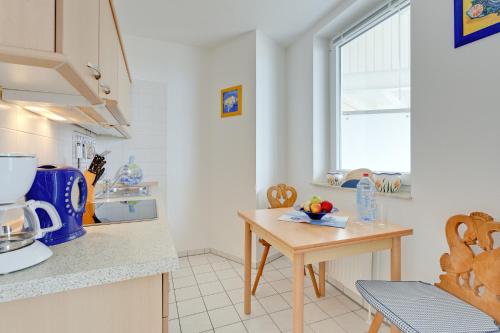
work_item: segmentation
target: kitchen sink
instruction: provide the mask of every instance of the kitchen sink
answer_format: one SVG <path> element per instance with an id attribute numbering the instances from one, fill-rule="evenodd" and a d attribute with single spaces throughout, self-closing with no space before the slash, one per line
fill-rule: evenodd
<path id="1" fill-rule="evenodd" d="M 131 222 L 137 222 L 150 221 L 158 218 L 158 213 L 155 199 L 137 200 L 133 199 L 129 201 L 126 199 L 118 199 L 121 201 L 114 201 L 99 203 L 95 204 L 93 218 L 84 219 L 84 223 L 86 227 L 91 226 L 97 226 L 101 225 Z"/>

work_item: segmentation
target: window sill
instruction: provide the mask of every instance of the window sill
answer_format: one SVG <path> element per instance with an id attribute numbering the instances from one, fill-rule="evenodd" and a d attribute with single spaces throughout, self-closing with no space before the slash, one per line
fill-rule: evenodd
<path id="1" fill-rule="evenodd" d="M 399 192 L 395 193 L 388 193 L 376 192 L 376 195 L 391 198 L 405 200 L 412 200 L 411 191 L 411 187 L 409 186 L 403 186 Z M 344 192 L 356 192 L 356 189 L 352 188 L 345 188 L 337 186 L 332 186 L 327 183 L 317 182 L 313 182 L 312 185 L 320 187 L 324 187 L 329 188 L 335 191 Z"/>

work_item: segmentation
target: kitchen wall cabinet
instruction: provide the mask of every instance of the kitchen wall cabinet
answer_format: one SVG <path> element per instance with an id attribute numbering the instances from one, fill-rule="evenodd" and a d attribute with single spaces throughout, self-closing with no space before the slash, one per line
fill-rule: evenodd
<path id="1" fill-rule="evenodd" d="M 21 106 L 39 103 L 46 107 L 60 108 L 61 112 L 67 109 L 67 119 L 85 127 L 89 125 L 72 120 L 84 118 L 99 126 L 129 126 L 130 117 L 130 91 L 131 83 L 129 70 L 117 21 L 112 0 L 0 0 L 0 86 L 5 90 L 23 92 L 15 94 L 18 99 L 6 99 Z M 76 107 L 88 117 L 73 117 Z M 128 137 L 127 131 L 119 129 L 121 136 Z"/>
<path id="2" fill-rule="evenodd" d="M 131 118 L 131 83 L 129 73 L 127 67 L 126 61 L 123 53 L 119 51 L 118 74 L 118 105 L 121 113 L 123 117 L 123 123 L 130 124 Z"/>
<path id="3" fill-rule="evenodd" d="M 99 0 L 56 0 L 57 7 L 56 24 L 56 52 L 65 54 L 72 65 L 88 87 L 95 95 L 99 95 L 98 85 L 99 71 Z"/>
<path id="4" fill-rule="evenodd" d="M 157 333 L 168 332 L 168 273 L 159 275 L 80 289 L 21 300 L 5 303 L 0 303 L 0 319 L 2 323 L 1 332 L 32 333 L 89 333 Z"/>
<path id="5" fill-rule="evenodd" d="M 106 101 L 106 106 L 116 119 L 119 125 L 129 125 L 131 116 L 130 111 L 130 94 L 131 85 L 129 72 L 116 19 L 114 15 L 114 11 L 112 2 L 108 0 L 100 0 L 100 26 L 99 63 L 102 74 L 100 81 L 100 97 Z"/>
<path id="6" fill-rule="evenodd" d="M 55 46 L 55 0 L 0 0 L 0 44 L 3 45 L 29 49 L 54 52 Z"/>
<path id="7" fill-rule="evenodd" d="M 120 50 L 120 43 L 116 27 L 110 2 L 109 0 L 100 0 L 99 38 L 99 65 L 102 75 L 100 79 L 100 91 L 99 96 L 106 99 L 117 100 L 118 90 L 118 58 Z"/>

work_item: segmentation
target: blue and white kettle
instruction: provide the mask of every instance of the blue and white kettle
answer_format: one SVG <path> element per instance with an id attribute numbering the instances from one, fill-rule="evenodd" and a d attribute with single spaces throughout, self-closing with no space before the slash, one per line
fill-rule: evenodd
<path id="1" fill-rule="evenodd" d="M 36 174 L 33 184 L 30 190 L 26 195 L 26 200 L 36 200 L 45 201 L 53 205 L 56 209 L 60 217 L 63 226 L 58 230 L 46 233 L 40 240 L 47 245 L 54 245 L 70 241 L 84 235 L 85 231 L 82 225 L 82 218 L 85 208 L 87 193 L 87 187 L 85 179 L 83 175 L 78 169 L 71 167 L 59 167 L 51 165 L 46 165 L 38 168 Z M 37 214 L 42 228 L 51 224 L 50 219 L 46 212 L 37 209 Z"/>

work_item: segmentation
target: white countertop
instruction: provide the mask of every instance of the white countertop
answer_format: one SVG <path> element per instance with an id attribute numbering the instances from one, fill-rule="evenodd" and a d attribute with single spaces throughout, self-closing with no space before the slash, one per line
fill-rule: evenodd
<path id="1" fill-rule="evenodd" d="M 164 209 L 159 196 L 151 197 L 129 198 L 125 200 L 156 198 L 159 218 L 152 221 L 146 221 L 86 227 L 86 235 L 69 242 L 50 247 L 54 255 L 46 261 L 40 264 L 24 270 L 0 276 L 0 303 L 81 288 L 111 283 L 169 272 L 178 268 L 178 259 L 176 250 L 165 219 Z M 107 200 L 118 201 L 119 199 Z"/>

